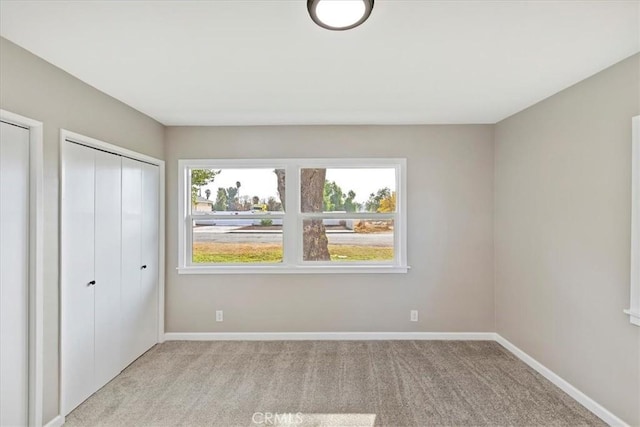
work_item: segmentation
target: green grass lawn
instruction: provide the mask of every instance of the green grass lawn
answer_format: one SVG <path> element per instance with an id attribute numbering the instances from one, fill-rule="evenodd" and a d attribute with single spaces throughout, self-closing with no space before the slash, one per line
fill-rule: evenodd
<path id="1" fill-rule="evenodd" d="M 194 243 L 193 252 L 193 263 L 276 263 L 282 261 L 282 246 L 275 244 L 262 244 L 258 245 L 242 244 L 218 243 Z"/>
<path id="2" fill-rule="evenodd" d="M 275 244 L 264 244 L 254 245 L 246 244 L 208 243 L 195 243 L 193 250 L 193 263 L 276 263 L 282 261 L 282 246 Z M 346 262 L 353 261 L 389 261 L 393 259 L 393 247 L 356 246 L 350 245 L 328 245 L 332 261 Z"/>
<path id="3" fill-rule="evenodd" d="M 346 245 L 328 245 L 329 252 L 332 261 L 388 261 L 393 260 L 393 247 L 358 246 Z"/>

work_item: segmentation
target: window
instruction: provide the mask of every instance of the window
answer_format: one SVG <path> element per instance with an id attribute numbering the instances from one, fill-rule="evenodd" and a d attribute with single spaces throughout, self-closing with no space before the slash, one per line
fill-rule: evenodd
<path id="1" fill-rule="evenodd" d="M 405 159 L 272 159 L 226 160 L 179 160 L 180 183 L 179 272 L 183 274 L 226 273 L 269 273 L 406 272 L 406 238 Z"/>

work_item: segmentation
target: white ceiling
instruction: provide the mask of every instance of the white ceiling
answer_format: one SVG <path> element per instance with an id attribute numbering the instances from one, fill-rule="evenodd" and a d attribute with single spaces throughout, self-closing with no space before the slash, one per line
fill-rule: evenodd
<path id="1" fill-rule="evenodd" d="M 635 53 L 640 51 L 640 1 L 462 1 L 376 0 L 371 18 L 359 28 L 335 33 L 316 26 L 307 15 L 305 0 L 153 1 L 0 1 L 0 34 L 96 88 L 168 125 L 340 124 L 469 123 L 494 123 Z"/>

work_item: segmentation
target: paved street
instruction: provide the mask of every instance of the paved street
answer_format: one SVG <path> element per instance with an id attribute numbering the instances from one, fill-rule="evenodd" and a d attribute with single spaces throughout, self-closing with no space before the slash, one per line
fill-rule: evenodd
<path id="1" fill-rule="evenodd" d="M 283 235 L 279 232 L 234 232 L 240 227 L 227 227 L 205 226 L 194 229 L 194 242 L 201 242 L 232 243 L 280 243 Z M 330 244 L 387 247 L 393 247 L 393 232 L 364 234 L 349 232 L 329 232 L 327 234 Z"/>

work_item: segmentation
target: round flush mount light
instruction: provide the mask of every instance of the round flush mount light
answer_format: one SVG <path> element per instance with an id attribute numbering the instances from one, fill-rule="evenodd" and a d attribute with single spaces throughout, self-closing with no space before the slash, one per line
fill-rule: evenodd
<path id="1" fill-rule="evenodd" d="M 368 18 L 373 8 L 374 0 L 307 0 L 307 6 L 311 19 L 320 26 L 326 29 L 339 31 L 354 28 L 365 22 Z"/>

